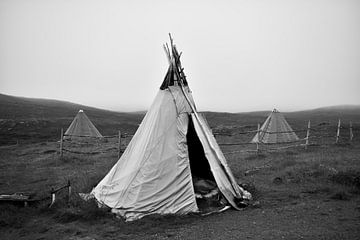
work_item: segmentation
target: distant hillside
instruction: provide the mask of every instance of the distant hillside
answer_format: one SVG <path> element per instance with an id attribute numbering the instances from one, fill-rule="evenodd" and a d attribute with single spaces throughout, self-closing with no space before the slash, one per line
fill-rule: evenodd
<path id="1" fill-rule="evenodd" d="M 61 127 L 66 130 L 79 110 L 83 109 L 87 115 L 103 135 L 117 135 L 119 130 L 124 133 L 134 133 L 146 112 L 144 111 L 132 113 L 123 113 L 105 110 L 63 101 L 17 97 L 0 94 L 0 145 L 14 144 L 18 141 L 23 142 L 53 141 L 59 139 Z M 289 123 L 296 129 L 302 129 L 306 128 L 307 121 L 311 120 L 313 126 L 324 123 L 335 125 L 340 117 L 345 125 L 351 120 L 355 125 L 360 123 L 360 106 L 334 106 L 304 111 L 290 112 L 283 112 Z M 271 111 L 259 111 L 257 112 L 236 113 L 216 112 L 203 112 L 209 124 L 215 131 L 220 130 L 237 129 L 236 131 L 252 130 L 256 129 L 258 123 L 262 124 Z"/>
<path id="2" fill-rule="evenodd" d="M 360 105 L 339 105 L 335 106 L 332 106 L 324 107 L 311 110 L 314 111 L 336 111 L 340 112 L 347 111 L 355 111 L 359 112 L 360 110 Z"/>
<path id="3" fill-rule="evenodd" d="M 99 109 L 91 107 L 63 101 L 43 99 L 38 99 L 18 97 L 0 94 L 0 144 L 8 144 L 16 142 L 17 140 L 34 141 L 54 140 L 59 138 L 61 128 L 66 129 L 80 109 L 84 110 L 87 115 L 103 135 L 117 135 L 119 130 L 123 132 L 133 133 L 137 128 L 145 113 L 122 113 Z"/>
<path id="4" fill-rule="evenodd" d="M 360 106 L 354 105 L 353 106 L 347 105 L 345 106 L 333 106 L 303 111 L 287 112 L 282 112 L 291 126 L 297 130 L 306 129 L 307 123 L 310 119 L 312 126 L 320 125 L 325 123 L 329 125 L 336 125 L 340 118 L 342 122 L 342 126 L 348 126 L 351 120 L 356 128 L 360 126 Z M 211 127 L 221 131 L 232 129 L 234 132 L 236 128 L 240 132 L 250 130 L 255 130 L 258 123 L 262 124 L 270 113 L 271 110 L 267 111 L 261 111 L 241 113 L 230 113 L 208 112 L 203 112 L 205 115 Z"/>
<path id="5" fill-rule="evenodd" d="M 99 118 L 103 119 L 107 117 L 112 117 L 116 116 L 121 117 L 128 118 L 132 120 L 134 115 L 144 115 L 144 112 L 130 113 L 122 113 L 100 109 L 64 101 L 55 100 L 18 97 L 0 94 L 0 119 L 32 119 L 30 118 L 39 119 L 43 119 L 66 118 L 70 117 L 73 118 L 77 112 L 81 109 L 85 111 L 88 116 L 92 116 L 94 118 Z"/>

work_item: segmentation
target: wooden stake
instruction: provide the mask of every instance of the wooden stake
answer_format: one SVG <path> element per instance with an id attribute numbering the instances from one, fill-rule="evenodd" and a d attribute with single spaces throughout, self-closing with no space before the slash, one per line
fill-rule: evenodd
<path id="1" fill-rule="evenodd" d="M 351 142 L 353 138 L 353 131 L 352 127 L 352 123 L 350 120 L 350 140 L 349 138 L 350 142 Z"/>
<path id="2" fill-rule="evenodd" d="M 118 142 L 118 158 L 120 158 L 121 150 L 121 131 L 119 131 Z"/>
<path id="3" fill-rule="evenodd" d="M 308 124 L 306 137 L 306 141 L 305 148 L 306 150 L 309 144 L 310 129 L 311 124 L 310 121 L 309 119 Z"/>
<path id="4" fill-rule="evenodd" d="M 55 193 L 54 188 L 51 188 L 51 205 L 50 203 L 49 208 L 51 208 L 53 204 L 54 204 L 56 200 L 56 196 Z"/>
<path id="5" fill-rule="evenodd" d="M 61 128 L 61 132 L 60 147 L 60 159 L 63 155 L 63 128 Z"/>
<path id="6" fill-rule="evenodd" d="M 68 180 L 68 196 L 67 201 L 69 207 L 70 205 L 70 198 L 72 189 L 71 188 L 70 180 Z"/>
<path id="7" fill-rule="evenodd" d="M 259 153 L 259 148 L 260 134 L 260 124 L 258 123 L 257 135 L 258 139 L 256 142 L 256 152 L 258 156 Z"/>
<path id="8" fill-rule="evenodd" d="M 340 134 L 341 120 L 339 119 L 338 123 L 337 132 L 336 139 L 336 143 L 338 143 Z"/>

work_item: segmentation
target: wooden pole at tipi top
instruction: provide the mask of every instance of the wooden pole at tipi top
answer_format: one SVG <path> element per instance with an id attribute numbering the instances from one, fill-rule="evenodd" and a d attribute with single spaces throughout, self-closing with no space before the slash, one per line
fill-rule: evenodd
<path id="1" fill-rule="evenodd" d="M 349 137 L 350 143 L 352 141 L 353 137 L 353 131 L 352 127 L 352 123 L 350 120 L 350 137 L 349 135 L 350 139 Z"/>
<path id="2" fill-rule="evenodd" d="M 309 144 L 309 140 L 310 132 L 311 123 L 309 119 L 307 128 L 306 141 L 305 148 L 306 150 Z"/>
<path id="3" fill-rule="evenodd" d="M 336 139 L 336 143 L 338 143 L 340 135 L 341 122 L 340 118 L 338 122 L 337 132 Z"/>

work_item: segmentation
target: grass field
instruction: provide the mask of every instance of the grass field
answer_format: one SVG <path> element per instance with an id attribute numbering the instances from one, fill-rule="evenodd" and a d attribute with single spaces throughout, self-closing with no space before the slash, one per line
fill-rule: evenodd
<path id="1" fill-rule="evenodd" d="M 117 218 L 106 210 L 97 208 L 93 202 L 83 202 L 76 193 L 90 191 L 118 160 L 117 151 L 117 138 L 111 139 L 78 143 L 74 142 L 65 142 L 65 148 L 92 154 L 74 154 L 65 152 L 63 158 L 59 158 L 58 126 L 59 120 L 65 128 L 71 122 L 73 109 L 64 108 L 67 115 L 66 120 L 48 115 L 46 120 L 42 120 L 34 115 L 31 119 L 22 117 L 1 116 L 0 129 L 1 142 L 0 147 L 0 194 L 20 192 L 30 193 L 35 198 L 48 197 L 52 187 L 59 187 L 71 181 L 73 189 L 70 206 L 67 205 L 65 192 L 61 193 L 56 203 L 49 209 L 49 199 L 28 207 L 0 204 L 0 239 L 174 239 L 358 239 L 360 235 L 360 116 L 359 111 L 340 112 L 336 111 L 311 111 L 285 114 L 289 123 L 296 129 L 305 129 L 308 119 L 312 120 L 311 141 L 312 145 L 306 150 L 300 147 L 269 151 L 262 145 L 260 154 L 241 152 L 246 149 L 255 148 L 253 145 L 221 146 L 223 151 L 236 178 L 247 186 L 254 196 L 252 204 L 241 211 L 229 210 L 223 213 L 206 216 L 195 214 L 184 216 L 152 216 L 133 222 L 127 223 Z M 256 129 L 257 123 L 264 121 L 267 112 L 236 114 L 207 112 L 205 114 L 214 132 L 219 132 L 229 136 L 217 136 L 218 143 L 249 142 L 253 134 L 238 134 L 244 131 Z M 95 112 L 88 114 L 92 120 L 110 135 L 120 129 L 133 134 L 144 113 L 136 114 L 114 115 Z M 344 123 L 339 144 L 334 144 L 335 140 L 337 120 L 340 115 Z M 350 120 L 354 123 L 354 141 L 349 144 L 347 127 Z M 304 137 L 306 132 L 301 132 L 298 137 Z M 52 123 L 43 125 L 42 121 L 48 121 Z M 12 127 L 7 126 L 12 122 Z"/>
<path id="2" fill-rule="evenodd" d="M 61 160 L 58 153 L 59 142 L 44 142 L 23 144 L 12 146 L 4 146 L 0 148 L 0 189 L 1 193 L 26 192 L 33 193 L 34 197 L 48 196 L 51 187 L 64 185 L 69 178 L 74 186 L 69 208 L 66 203 L 65 194 L 60 195 L 60 199 L 52 208 L 48 209 L 49 199 L 38 205 L 25 208 L 8 205 L 1 205 L 0 222 L 0 239 L 215 239 L 357 239 L 360 233 L 360 142 L 355 138 L 352 144 L 344 142 L 337 145 L 333 144 L 334 139 L 330 139 L 328 144 L 311 146 L 306 150 L 302 147 L 281 150 L 274 152 L 228 154 L 227 158 L 235 176 L 239 181 L 247 183 L 255 198 L 253 204 L 242 211 L 229 210 L 223 213 L 205 216 L 195 214 L 186 216 L 151 216 L 135 222 L 127 223 L 104 210 L 98 208 L 92 203 L 82 202 L 76 193 L 89 191 L 107 172 L 117 160 L 116 139 L 110 139 L 105 142 L 90 141 L 82 144 L 67 142 L 65 146 L 87 152 L 92 151 L 96 154 L 77 154 L 65 153 Z M 248 136 L 236 135 L 228 137 L 218 137 L 219 143 L 246 140 Z M 223 146 L 223 152 L 228 152 L 249 146 Z M 226 131 L 236 131 L 229 127 Z M 99 149 L 103 149 L 105 153 L 100 153 Z"/>

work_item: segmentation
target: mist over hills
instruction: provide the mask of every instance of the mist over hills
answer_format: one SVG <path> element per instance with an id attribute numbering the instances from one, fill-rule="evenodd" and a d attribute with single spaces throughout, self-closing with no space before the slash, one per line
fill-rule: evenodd
<path id="1" fill-rule="evenodd" d="M 84 110 L 87 115 L 103 135 L 117 135 L 119 130 L 124 133 L 134 133 L 147 111 L 127 112 L 118 112 L 101 109 L 69 102 L 49 99 L 26 98 L 0 94 L 0 145 L 9 144 L 20 139 L 23 141 L 47 141 L 59 139 L 61 127 L 65 130 L 70 124 L 74 117 L 80 109 Z M 287 112 L 283 112 L 289 123 L 301 126 L 305 126 L 307 121 L 310 120 L 316 124 L 322 122 L 334 123 L 340 118 L 345 122 L 349 121 L 360 122 L 360 105 L 340 105 L 314 109 L 303 111 Z M 245 126 L 252 127 L 262 123 L 268 115 L 272 109 L 268 111 L 260 111 L 240 113 L 214 112 L 207 111 L 203 112 L 212 128 L 220 128 L 224 126 Z"/>

